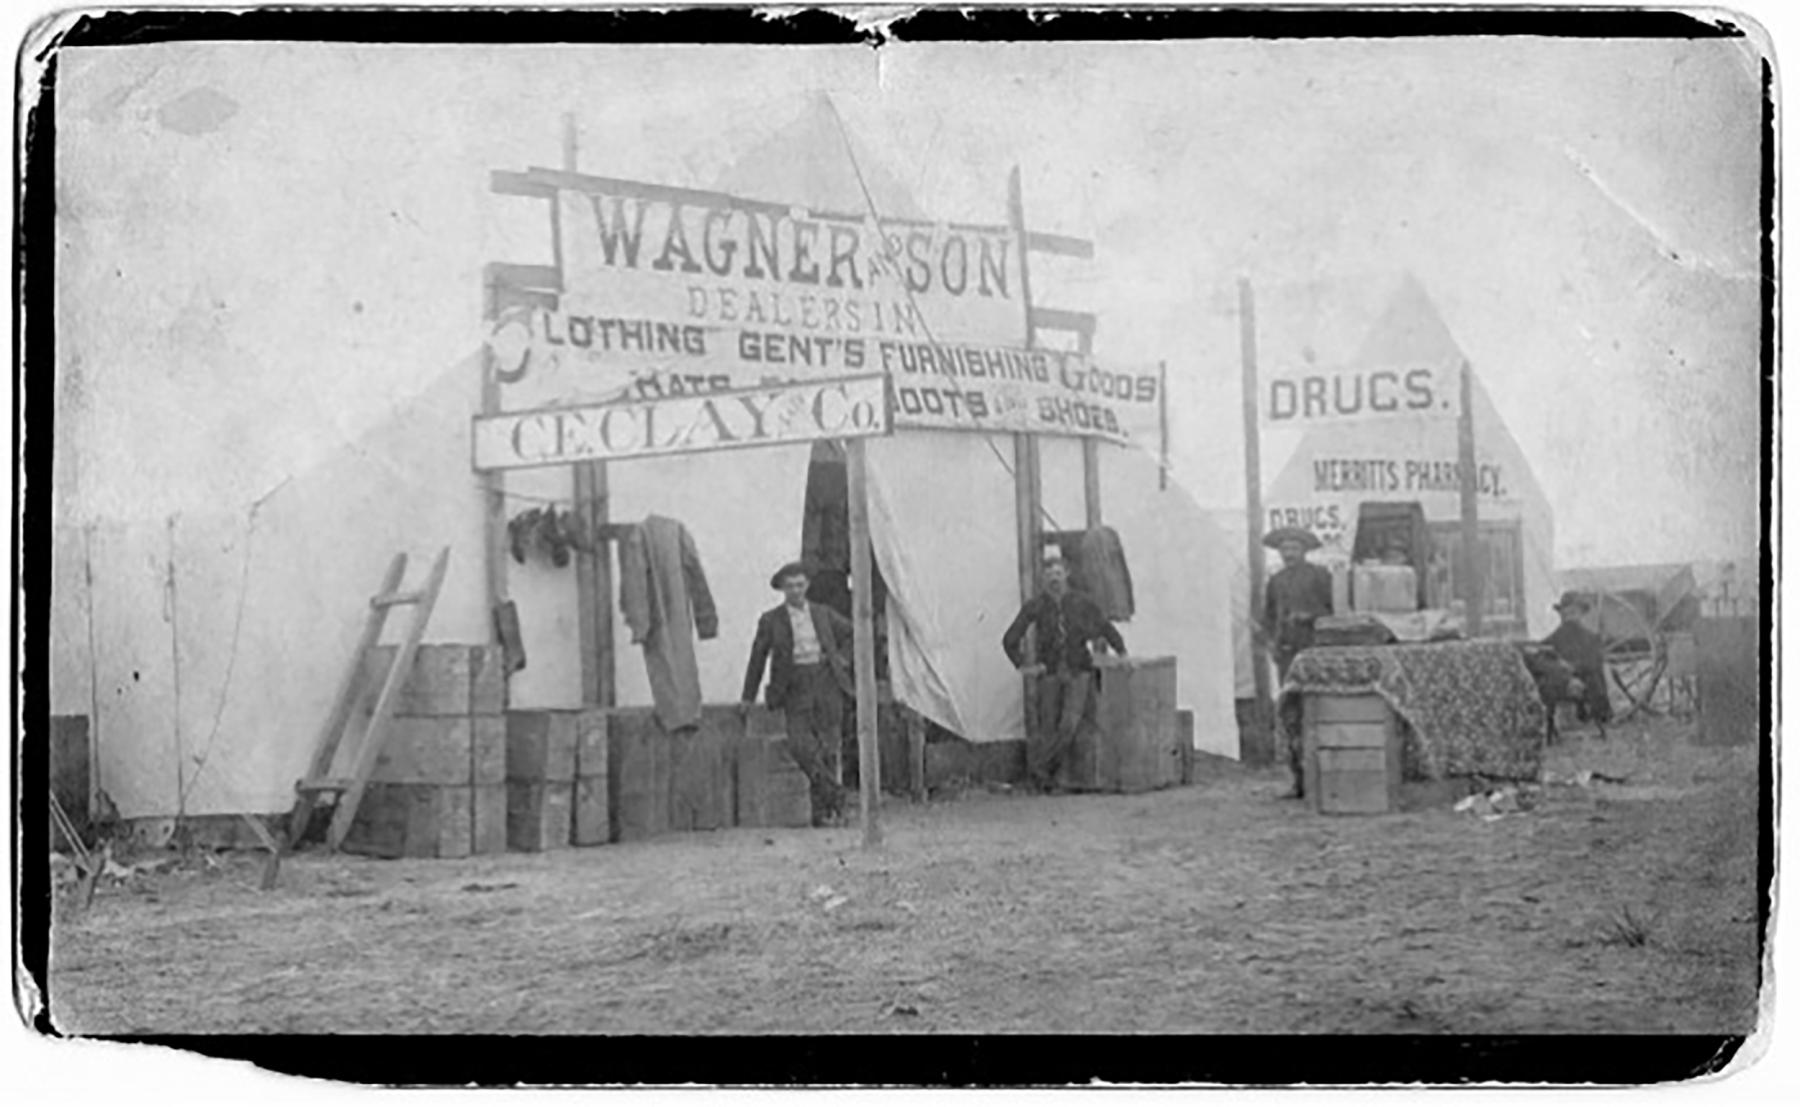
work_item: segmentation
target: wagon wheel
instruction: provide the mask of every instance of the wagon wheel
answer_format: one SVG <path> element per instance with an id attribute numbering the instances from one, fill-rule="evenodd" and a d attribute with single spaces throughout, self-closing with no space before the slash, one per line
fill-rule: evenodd
<path id="1" fill-rule="evenodd" d="M 1622 722 L 1641 712 L 1648 715 L 1663 714 L 1654 705 L 1654 695 L 1661 681 L 1667 666 L 1666 654 L 1658 641 L 1649 654 L 1625 648 L 1625 643 L 1608 643 L 1605 656 L 1607 669 L 1615 686 L 1625 697 L 1629 705 L 1615 720 Z"/>

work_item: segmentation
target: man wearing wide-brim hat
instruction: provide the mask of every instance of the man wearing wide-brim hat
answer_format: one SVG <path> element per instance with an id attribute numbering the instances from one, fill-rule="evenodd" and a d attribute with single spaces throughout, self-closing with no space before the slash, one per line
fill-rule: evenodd
<path id="1" fill-rule="evenodd" d="M 807 600 L 810 575 L 806 564 L 791 561 L 775 572 L 770 585 L 784 594 L 784 602 L 760 615 L 742 691 L 742 711 L 753 705 L 767 665 L 769 676 L 765 697 L 768 706 L 784 713 L 789 754 L 809 780 L 815 826 L 835 821 L 842 815 L 843 790 L 830 772 L 825 755 L 841 738 L 846 698 L 853 695 L 851 656 L 854 644 L 852 623 L 836 610 Z"/>
<path id="2" fill-rule="evenodd" d="M 1333 613 L 1332 580 L 1330 572 L 1306 560 L 1306 554 L 1322 544 L 1310 530 L 1294 527 L 1280 527 L 1266 534 L 1262 544 L 1279 552 L 1284 566 L 1269 578 L 1261 626 L 1264 643 L 1273 655 L 1282 685 L 1294 658 L 1313 644 L 1315 620 Z M 1280 717 L 1293 777 L 1292 798 L 1304 796 L 1303 761 L 1297 703 L 1285 703 Z"/>
<path id="3" fill-rule="evenodd" d="M 1592 609 L 1589 600 L 1580 593 L 1567 590 L 1553 607 L 1561 618 L 1561 623 L 1544 641 L 1573 671 L 1581 686 L 1576 699 L 1578 719 L 1600 726 L 1603 736 L 1605 724 L 1612 720 L 1611 702 L 1606 689 L 1605 643 L 1600 635 L 1586 626 L 1581 620 Z"/>

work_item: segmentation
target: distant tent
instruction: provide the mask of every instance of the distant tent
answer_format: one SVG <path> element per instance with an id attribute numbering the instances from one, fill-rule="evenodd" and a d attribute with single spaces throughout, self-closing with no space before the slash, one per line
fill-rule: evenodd
<path id="1" fill-rule="evenodd" d="M 1453 576 L 1461 541 L 1456 374 L 1466 359 L 1423 287 L 1408 273 L 1395 279 L 1323 282 L 1259 297 L 1259 337 L 1268 332 L 1277 355 L 1267 359 L 1267 376 L 1300 375 L 1342 365 L 1365 383 L 1384 370 L 1403 383 L 1408 372 L 1430 368 L 1436 384 L 1414 379 L 1408 401 L 1429 394 L 1430 403 L 1369 417 L 1370 393 L 1360 392 L 1332 402 L 1366 407 L 1355 415 L 1322 419 L 1286 434 L 1299 436 L 1264 490 L 1262 530 L 1291 524 L 1311 529 L 1325 546 L 1313 559 L 1329 566 L 1346 565 L 1356 544 L 1356 529 L 1364 503 L 1418 503 L 1436 552 L 1424 570 L 1443 607 L 1460 608 Z M 1482 543 L 1487 559 L 1483 633 L 1504 636 L 1541 636 L 1554 626 L 1553 518 L 1532 466 L 1495 409 L 1477 373 L 1472 387 Z M 1247 629 L 1238 633 L 1237 686 L 1240 697 L 1251 695 L 1253 682 Z M 1233 605 L 1251 617 L 1258 606 L 1248 595 L 1248 567 L 1243 565 L 1233 591 L 1245 600 Z"/>

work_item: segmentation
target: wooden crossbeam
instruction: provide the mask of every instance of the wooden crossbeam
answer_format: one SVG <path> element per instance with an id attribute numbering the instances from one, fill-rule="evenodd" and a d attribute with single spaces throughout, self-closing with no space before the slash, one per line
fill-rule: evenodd
<path id="1" fill-rule="evenodd" d="M 1097 317 L 1094 313 L 1032 306 L 1030 310 L 1030 320 L 1033 330 L 1051 330 L 1071 332 L 1092 336 L 1097 326 Z"/>
<path id="2" fill-rule="evenodd" d="M 1091 260 L 1094 256 L 1094 244 L 1090 241 L 1053 233 L 1034 231 L 1027 231 L 1025 240 L 1026 248 L 1031 251 L 1066 256 L 1084 260 Z"/>

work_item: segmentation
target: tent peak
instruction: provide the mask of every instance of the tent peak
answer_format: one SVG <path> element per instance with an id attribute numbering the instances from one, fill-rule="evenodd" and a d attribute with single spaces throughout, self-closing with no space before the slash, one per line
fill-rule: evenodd
<path id="1" fill-rule="evenodd" d="M 873 213 L 879 216 L 921 220 L 928 219 L 910 191 L 886 165 L 869 153 L 848 127 L 830 94 L 816 89 L 804 96 L 804 105 L 793 120 L 735 161 L 720 177 L 715 187 L 720 191 L 762 200 L 788 203 L 836 213 Z"/>

